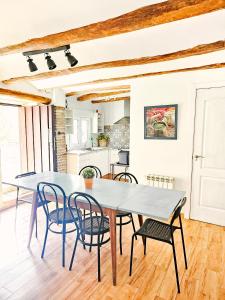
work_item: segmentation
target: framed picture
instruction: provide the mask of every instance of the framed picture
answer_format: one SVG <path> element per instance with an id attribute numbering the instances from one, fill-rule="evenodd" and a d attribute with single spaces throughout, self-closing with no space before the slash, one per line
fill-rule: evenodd
<path id="1" fill-rule="evenodd" d="M 150 106 L 144 107 L 144 138 L 147 139 L 177 139 L 177 116 L 178 108 L 177 104 L 173 104 L 175 105 L 170 105 Z"/>

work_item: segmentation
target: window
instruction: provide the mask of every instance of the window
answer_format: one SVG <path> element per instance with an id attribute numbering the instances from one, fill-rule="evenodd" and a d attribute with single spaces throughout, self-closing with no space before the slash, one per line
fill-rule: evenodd
<path id="1" fill-rule="evenodd" d="M 87 144 L 88 140 L 88 136 L 89 132 L 88 127 L 89 123 L 88 121 L 90 120 L 86 119 L 81 119 L 81 144 L 83 145 Z"/>
<path id="2" fill-rule="evenodd" d="M 73 140 L 74 144 L 78 144 L 78 119 L 74 119 L 73 123 L 74 129 Z"/>
<path id="3" fill-rule="evenodd" d="M 75 117 L 73 121 L 73 134 L 71 134 L 69 135 L 69 139 L 67 139 L 68 143 L 70 149 L 76 147 L 87 147 L 88 145 L 91 130 L 90 127 L 91 122 L 90 118 L 84 117 Z"/>

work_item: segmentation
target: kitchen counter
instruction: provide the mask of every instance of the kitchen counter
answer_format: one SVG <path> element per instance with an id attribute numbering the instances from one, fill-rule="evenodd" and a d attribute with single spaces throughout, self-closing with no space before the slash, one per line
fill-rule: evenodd
<path id="1" fill-rule="evenodd" d="M 91 149 L 76 149 L 67 151 L 67 154 L 71 154 L 80 155 L 78 156 L 83 155 L 93 153 L 106 150 L 115 150 L 119 151 L 120 150 L 124 150 L 129 151 L 129 149 L 117 149 L 109 147 L 94 147 Z"/>
<path id="2" fill-rule="evenodd" d="M 79 172 L 84 166 L 93 165 L 97 166 L 101 171 L 103 176 L 110 173 L 110 164 L 115 163 L 119 161 L 119 157 L 118 154 L 119 150 L 118 149 L 114 149 L 110 147 L 92 147 L 94 148 L 68 150 L 67 155 L 67 172 L 73 174 L 79 174 Z M 123 149 L 126 150 L 130 150 L 128 149 Z"/>
<path id="3" fill-rule="evenodd" d="M 109 150 L 111 148 L 105 147 L 94 147 L 91 149 L 76 149 L 67 151 L 67 155 L 68 154 L 83 155 L 97 152 L 105 150 Z"/>

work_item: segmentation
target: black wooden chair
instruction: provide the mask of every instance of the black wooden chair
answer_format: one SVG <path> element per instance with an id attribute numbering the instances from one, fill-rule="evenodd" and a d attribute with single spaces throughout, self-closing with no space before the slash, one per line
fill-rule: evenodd
<path id="1" fill-rule="evenodd" d="M 72 232 L 76 230 L 74 223 L 77 217 L 77 210 L 73 209 L 69 211 L 67 204 L 67 199 L 64 190 L 58 185 L 46 182 L 40 182 L 37 186 L 38 196 L 42 204 L 46 217 L 46 228 L 44 242 L 42 251 L 41 258 L 44 258 L 45 249 L 49 230 L 54 233 L 62 235 L 62 266 L 65 267 L 65 250 L 66 234 Z M 67 224 L 73 224 L 73 228 L 67 230 Z M 53 229 L 56 225 L 60 227 L 60 230 Z M 51 202 L 51 211 L 49 205 L 49 204 Z"/>
<path id="2" fill-rule="evenodd" d="M 180 293 L 180 288 L 178 271 L 174 239 L 173 232 L 178 229 L 182 232 L 181 233 L 183 249 L 185 263 L 185 267 L 187 270 L 187 262 L 184 239 L 182 223 L 180 214 L 182 208 L 186 202 L 186 198 L 183 198 L 179 203 L 175 210 L 175 211 L 171 219 L 170 224 L 165 223 L 152 219 L 146 219 L 144 223 L 139 230 L 134 233 L 132 237 L 131 249 L 130 264 L 130 271 L 129 275 L 131 276 L 132 272 L 133 249 L 134 241 L 134 237 L 138 236 L 138 235 L 142 236 L 144 243 L 144 255 L 146 255 L 146 238 L 148 238 L 156 240 L 170 244 L 172 246 L 176 277 L 178 293 Z M 175 226 L 174 221 L 179 217 L 179 226 Z"/>
<path id="3" fill-rule="evenodd" d="M 99 168 L 95 166 L 91 165 L 89 165 L 84 167 L 79 171 L 79 175 L 82 175 L 82 173 L 85 169 L 90 168 L 95 172 L 95 178 L 102 178 L 102 174 Z"/>
<path id="4" fill-rule="evenodd" d="M 16 210 L 18 207 L 19 202 L 23 202 L 32 204 L 33 198 L 32 194 L 30 197 L 19 198 L 20 187 L 17 187 L 16 205 Z M 34 175 L 37 173 L 34 171 L 31 172 L 23 173 L 16 176 L 15 179 L 17 179 L 30 176 L 33 175 Z M 36 217 L 35 226 L 35 235 L 37 239 L 37 219 Z M 39 204 L 38 206 L 40 206 Z"/>
<path id="5" fill-rule="evenodd" d="M 79 175 L 82 175 L 82 172 L 86 169 L 90 168 L 94 171 L 95 175 L 95 178 L 102 178 L 102 174 L 100 169 L 98 167 L 91 165 L 89 165 L 84 167 L 79 171 Z M 84 211 L 84 216 L 85 218 L 88 214 L 89 216 L 89 213 L 86 213 L 85 209 Z M 89 252 L 91 252 L 91 247 L 92 249 L 91 245 L 89 248 Z"/>
<path id="6" fill-rule="evenodd" d="M 119 223 L 116 224 L 120 227 L 119 239 L 120 241 L 120 253 L 122 256 L 122 226 L 132 223 L 132 226 L 135 233 L 135 227 L 133 219 L 132 213 L 127 212 L 123 211 L 119 211 L 116 216 L 119 220 Z M 130 183 L 134 183 L 138 184 L 138 182 L 136 178 L 133 174 L 127 172 L 123 172 L 118 174 L 112 179 L 126 182 Z M 125 218 L 129 218 L 129 220 L 123 221 Z"/>
<path id="7" fill-rule="evenodd" d="M 68 202 L 68 206 L 71 212 L 75 209 L 78 219 L 74 218 L 75 226 L 76 224 L 77 234 L 72 255 L 69 270 L 72 270 L 72 268 L 78 241 L 84 246 L 82 247 L 88 246 L 92 247 L 97 246 L 98 270 L 98 281 L 101 281 L 100 262 L 100 250 L 101 246 L 108 242 L 111 238 L 105 238 L 105 234 L 109 232 L 109 222 L 108 218 L 103 215 L 102 209 L 96 199 L 86 193 L 74 192 L 69 197 Z M 81 212 L 79 208 L 79 203 L 82 203 L 85 207 L 90 213 L 88 217 Z M 98 213 L 96 216 L 96 212 Z"/>

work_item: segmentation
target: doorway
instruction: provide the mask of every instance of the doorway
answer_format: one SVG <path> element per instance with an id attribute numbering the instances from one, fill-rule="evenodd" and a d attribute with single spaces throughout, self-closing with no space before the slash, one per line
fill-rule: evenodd
<path id="1" fill-rule="evenodd" d="M 202 89 L 198 90 L 196 101 L 196 107 L 195 130 L 194 138 L 193 161 L 192 192 L 191 209 L 190 217 L 194 219 L 223 226 L 225 226 L 225 87 L 220 88 Z"/>
<path id="2" fill-rule="evenodd" d="M 1 128 L 0 133 L 0 148 L 1 154 L 0 156 L 1 174 L 2 177 L 7 179 L 15 176 L 20 173 L 21 168 L 20 151 L 20 145 L 19 122 L 19 108 L 16 106 L 12 106 L 0 105 L 0 124 Z M 7 206 L 15 197 L 15 189 L 9 186 L 3 185 L 2 190 L 3 195 L 2 198 L 2 205 Z"/>

